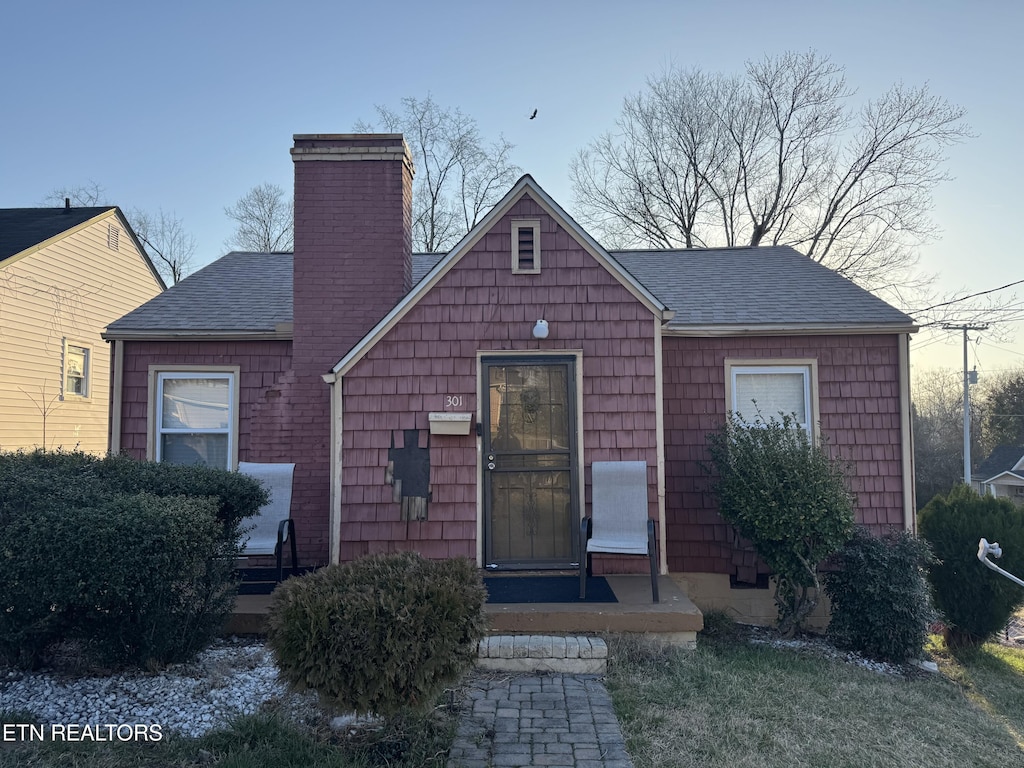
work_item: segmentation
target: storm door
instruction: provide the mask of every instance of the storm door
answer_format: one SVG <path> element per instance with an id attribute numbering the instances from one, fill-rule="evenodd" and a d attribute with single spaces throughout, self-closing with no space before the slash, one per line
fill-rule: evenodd
<path id="1" fill-rule="evenodd" d="M 490 569 L 565 568 L 577 562 L 579 511 L 576 450 L 575 358 L 484 358 L 482 373 L 485 566 Z"/>

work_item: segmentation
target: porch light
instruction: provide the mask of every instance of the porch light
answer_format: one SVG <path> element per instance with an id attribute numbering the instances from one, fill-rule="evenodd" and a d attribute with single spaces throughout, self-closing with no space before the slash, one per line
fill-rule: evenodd
<path id="1" fill-rule="evenodd" d="M 537 339 L 543 339 L 547 338 L 549 334 L 549 330 L 547 321 L 543 319 L 538 319 L 532 330 L 533 337 Z"/>

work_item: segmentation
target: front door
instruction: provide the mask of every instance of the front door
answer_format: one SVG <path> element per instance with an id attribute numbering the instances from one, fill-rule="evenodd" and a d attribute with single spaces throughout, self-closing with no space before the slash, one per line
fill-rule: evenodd
<path id="1" fill-rule="evenodd" d="M 538 568 L 565 568 L 578 561 L 576 552 L 579 515 L 576 450 L 575 358 L 493 358 L 483 359 L 483 443 L 485 566 L 490 569 Z"/>

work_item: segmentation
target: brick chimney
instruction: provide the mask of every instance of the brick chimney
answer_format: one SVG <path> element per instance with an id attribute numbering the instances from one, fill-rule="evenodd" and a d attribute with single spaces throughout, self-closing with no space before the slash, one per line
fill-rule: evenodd
<path id="1" fill-rule="evenodd" d="M 291 152 L 295 167 L 294 228 L 294 288 L 293 365 L 298 375 L 325 374 L 381 319 L 408 293 L 411 287 L 411 209 L 413 169 L 410 151 L 401 134 L 296 134 Z"/>

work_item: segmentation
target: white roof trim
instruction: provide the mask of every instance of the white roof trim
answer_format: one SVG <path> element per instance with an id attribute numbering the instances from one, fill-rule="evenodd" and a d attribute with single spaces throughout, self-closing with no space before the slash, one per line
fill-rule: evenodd
<path id="1" fill-rule="evenodd" d="M 1024 475 L 1019 474 L 1011 470 L 1005 470 L 990 478 L 982 480 L 978 480 L 979 483 L 986 484 L 991 484 L 996 483 L 1003 479 L 1012 479 L 1024 483 Z"/>
<path id="2" fill-rule="evenodd" d="M 413 289 L 333 367 L 332 373 L 344 375 L 439 282 L 442 277 L 469 252 L 492 227 L 526 193 L 565 228 L 584 248 L 596 260 L 639 300 L 664 322 L 672 315 L 664 304 L 626 271 L 536 183 L 530 175 L 524 175 L 516 184 L 458 244 L 441 259 Z"/>
<path id="3" fill-rule="evenodd" d="M 919 328 L 915 325 L 897 324 L 888 325 L 868 324 L 862 325 L 848 324 L 792 323 L 794 324 L 736 325 L 684 325 L 680 324 L 663 328 L 663 336 L 697 337 L 787 335 L 828 335 L 883 334 L 915 333 Z"/>

